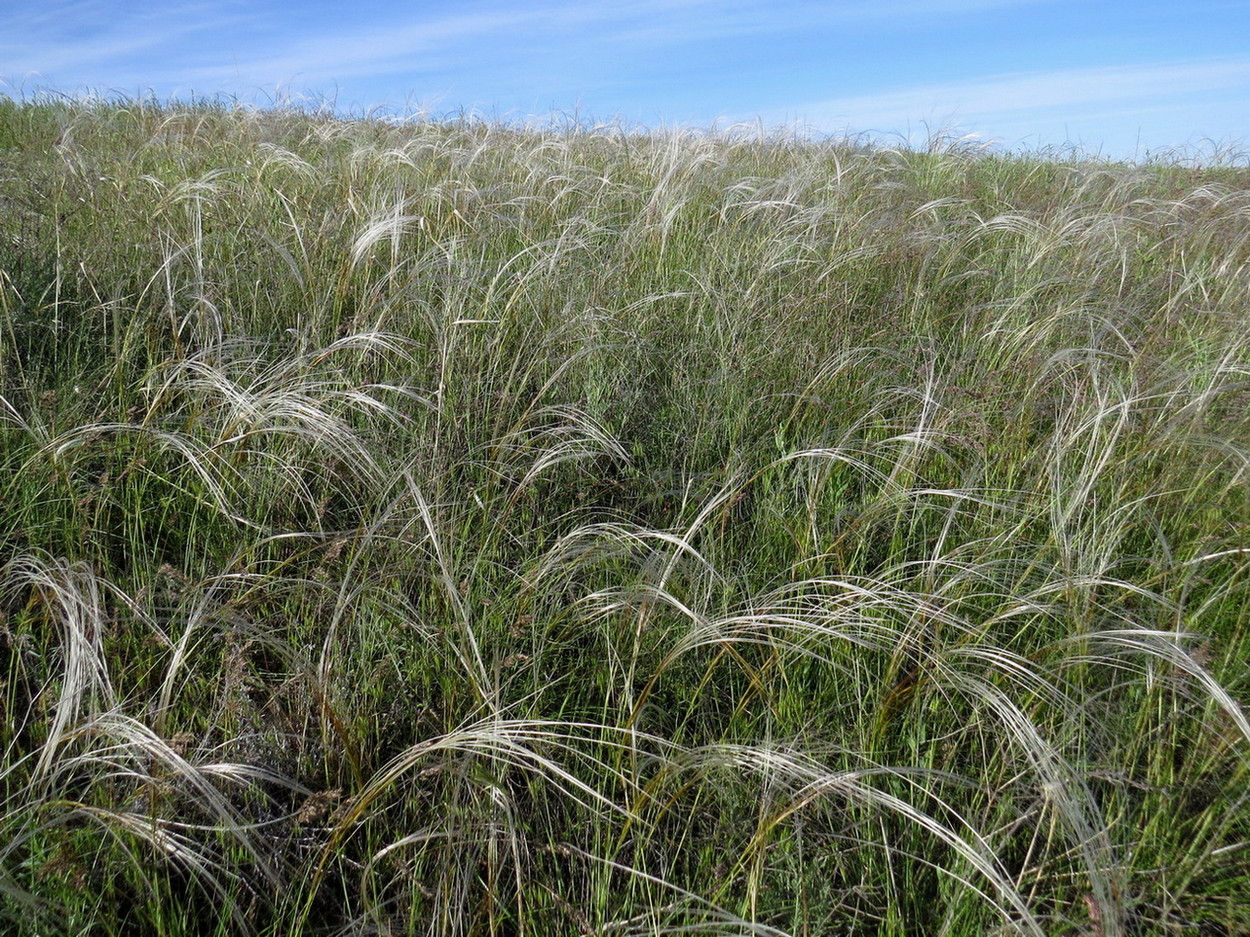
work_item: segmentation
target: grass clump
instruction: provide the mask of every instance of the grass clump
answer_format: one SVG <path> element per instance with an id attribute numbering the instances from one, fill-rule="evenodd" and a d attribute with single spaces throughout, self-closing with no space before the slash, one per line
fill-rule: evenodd
<path id="1" fill-rule="evenodd" d="M 0 104 L 0 692 L 4 707 L 0 912 L 14 933 L 865 934 L 1235 935 L 1250 928 L 1247 630 L 1250 178 L 1244 170 L 1121 165 L 716 134 L 630 134 L 608 126 L 545 130 L 440 120 L 396 126 L 284 111 L 42 101 Z"/>

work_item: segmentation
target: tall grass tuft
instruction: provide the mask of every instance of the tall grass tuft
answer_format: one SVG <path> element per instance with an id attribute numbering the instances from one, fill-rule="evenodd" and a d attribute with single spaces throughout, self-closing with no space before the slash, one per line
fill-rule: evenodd
<path id="1" fill-rule="evenodd" d="M 463 119 L 392 124 L 288 110 L 0 100 L 0 461 L 0 916 L 13 934 L 831 934 L 1231 935 L 1250 931 L 1249 505 L 1250 501 L 1250 177 L 1244 169 L 984 153 L 948 140 L 918 151 L 729 131 L 638 134 L 616 126 L 520 127 Z"/>

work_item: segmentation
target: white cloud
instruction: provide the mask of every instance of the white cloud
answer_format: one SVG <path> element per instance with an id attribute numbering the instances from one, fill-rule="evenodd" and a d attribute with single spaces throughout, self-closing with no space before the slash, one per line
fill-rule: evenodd
<path id="1" fill-rule="evenodd" d="M 227 0 L 210 5 L 122 5 L 115 0 L 68 0 L 46 3 L 10 18 L 0 39 L 0 61 L 10 82 L 29 72 L 44 73 L 52 80 L 144 81 L 148 83 L 208 86 L 272 84 L 303 76 L 310 81 L 335 81 L 402 73 L 418 75 L 465 64 L 492 49 L 517 60 L 527 47 L 539 56 L 558 57 L 573 47 L 623 55 L 631 48 L 706 43 L 729 37 L 879 22 L 907 22 L 1041 2 L 1047 0 L 858 0 L 836 3 L 801 0 L 780 5 L 769 0 L 618 0 L 612 4 L 565 0 L 542 2 L 464 3 L 452 14 L 384 18 L 346 28 L 343 20 L 275 19 L 275 6 Z"/>
<path id="2" fill-rule="evenodd" d="M 486 67 L 502 59 L 532 67 L 536 59 L 549 64 L 576 58 L 582 63 L 628 58 L 637 50 L 684 44 L 698 46 L 730 37 L 863 24 L 874 20 L 885 23 L 979 12 L 992 8 L 1038 4 L 1055 0 L 860 0 L 838 3 L 798 0 L 781 5 L 765 0 L 619 0 L 611 4 L 586 3 L 581 0 L 554 0 L 544 3 L 465 4 L 457 14 L 373 23 L 363 27 L 291 37 L 280 54 L 256 53 L 234 57 L 228 65 L 181 73 L 186 80 L 206 85 L 240 78 L 254 84 L 274 84 L 295 78 L 311 82 L 403 74 L 408 77 Z"/>
<path id="3" fill-rule="evenodd" d="M 612 4 L 561 4 L 548 8 L 548 15 L 600 30 L 611 22 L 613 40 L 664 44 L 697 43 L 738 36 L 794 32 L 809 33 L 816 29 L 859 28 L 874 24 L 908 24 L 916 27 L 927 21 L 1003 8 L 1057 3 L 1066 0 L 860 0 L 833 2 L 826 0 L 788 0 L 784 4 L 764 0 L 619 0 Z"/>
<path id="4" fill-rule="evenodd" d="M 240 33 L 256 22 L 247 4 L 235 2 L 197 3 L 177 6 L 141 5 L 120 11 L 115 3 L 104 0 L 76 0 L 29 7 L 7 21 L 0 37 L 0 76 L 16 84 L 31 75 L 84 83 L 95 80 L 112 85 L 133 74 L 143 79 L 150 78 L 149 67 L 177 61 L 185 51 L 184 44 L 230 32 Z M 204 43 L 210 49 L 215 43 Z"/>
<path id="5" fill-rule="evenodd" d="M 952 123 L 978 129 L 1010 122 L 1014 127 L 1027 118 L 1075 119 L 1092 115 L 1096 111 L 1150 108 L 1157 113 L 1182 106 L 1191 96 L 1236 92 L 1238 101 L 1250 101 L 1250 59 L 1100 67 L 998 75 L 974 80 L 915 86 L 881 93 L 842 97 L 800 104 L 764 115 L 766 120 L 777 122 L 796 119 L 820 130 L 846 129 L 897 132 L 923 121 L 942 125 Z M 1248 116 L 1243 103 L 1242 113 L 1229 113 L 1229 119 L 1244 126 Z"/>

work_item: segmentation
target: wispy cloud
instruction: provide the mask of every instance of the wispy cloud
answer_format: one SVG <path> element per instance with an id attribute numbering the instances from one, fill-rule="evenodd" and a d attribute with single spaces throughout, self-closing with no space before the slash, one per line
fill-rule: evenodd
<path id="1" fill-rule="evenodd" d="M 531 18 L 519 13 L 467 14 L 404 24 L 387 24 L 330 34 L 314 34 L 289 40 L 278 54 L 259 49 L 246 57 L 236 57 L 229 69 L 203 69 L 202 75 L 227 74 L 234 71 L 261 76 L 270 81 L 287 79 L 297 74 L 332 77 L 343 80 L 363 75 L 385 75 L 401 72 L 416 74 L 436 70 L 463 58 L 465 47 L 483 39 L 502 36 L 526 24 Z"/>
<path id="2" fill-rule="evenodd" d="M 995 127 L 1019 128 L 1049 116 L 1072 121 L 1132 112 L 1160 114 L 1182 106 L 1193 97 L 1229 95 L 1244 125 L 1250 110 L 1250 59 L 1079 68 L 997 75 L 974 80 L 920 85 L 878 93 L 833 98 L 771 110 L 764 118 L 779 123 L 796 120 L 822 130 L 893 131 L 925 122 L 933 128 L 947 125 L 992 132 Z"/>
<path id="3" fill-rule="evenodd" d="M 122 6 L 111 0 L 53 0 L 10 17 L 0 41 L 0 61 L 10 82 L 31 72 L 88 83 L 97 75 L 106 82 L 139 77 L 153 84 L 277 83 L 302 75 L 313 81 L 345 81 L 356 77 L 430 73 L 455 66 L 480 67 L 488 57 L 557 59 L 596 48 L 610 57 L 625 55 L 631 49 L 686 45 L 696 47 L 731 37 L 773 35 L 817 29 L 924 20 L 1012 6 L 1035 5 L 1049 0 L 858 0 L 836 3 L 796 0 L 781 11 L 773 0 L 618 0 L 610 5 L 558 0 L 543 2 L 467 2 L 448 12 L 409 13 L 386 7 L 370 16 L 356 17 L 349 8 L 308 17 L 277 12 L 273 6 L 230 0 L 214 4 Z"/>
<path id="4" fill-rule="evenodd" d="M 908 22 L 919 29 L 926 22 L 966 14 L 980 13 L 995 9 L 1042 5 L 1057 0 L 845 0 L 836 4 L 819 0 L 791 0 L 781 9 L 772 0 L 621 0 L 612 4 L 561 4 L 547 8 L 552 18 L 558 17 L 587 26 L 612 26 L 608 39 L 631 42 L 642 41 L 693 45 L 734 36 L 803 33 L 832 28 L 862 28 L 868 25 Z"/>
<path id="5" fill-rule="evenodd" d="M 117 84 L 123 76 L 150 79 L 150 67 L 163 68 L 184 59 L 188 50 L 200 39 L 200 55 L 219 47 L 221 34 L 244 33 L 255 24 L 256 18 L 247 5 L 236 0 L 211 3 L 190 3 L 173 7 L 157 4 L 136 5 L 121 12 L 111 0 L 75 0 L 28 6 L 6 18 L 4 31 L 0 33 L 0 77 L 18 85 L 29 79 L 40 85 L 40 78 L 69 76 L 72 83 L 92 86 Z"/>

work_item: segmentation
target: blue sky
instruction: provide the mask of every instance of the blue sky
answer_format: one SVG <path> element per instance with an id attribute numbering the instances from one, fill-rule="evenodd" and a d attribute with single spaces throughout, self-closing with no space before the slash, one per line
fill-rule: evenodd
<path id="1" fill-rule="evenodd" d="M 1127 159 L 1210 141 L 1250 148 L 1250 0 L 727 0 L 463 0 L 456 2 L 225 0 L 139 4 L 131 0 L 0 0 L 0 91 L 16 96 L 48 91 L 162 98 L 223 95 L 258 104 L 282 97 L 333 100 L 343 112 L 427 110 L 438 115 L 465 110 L 516 120 L 557 112 L 655 127 L 759 122 L 769 128 L 799 124 L 818 132 L 856 132 L 921 142 L 930 130 L 968 134 L 1012 148 L 1077 145 L 1088 151 Z"/>

